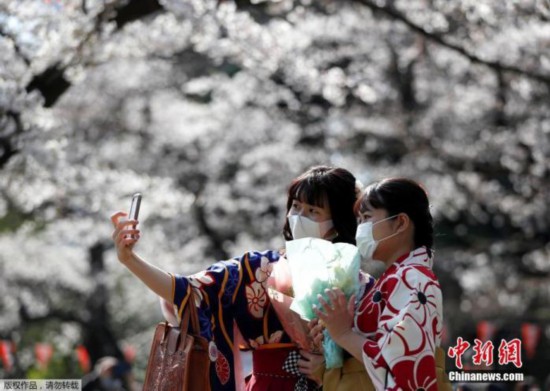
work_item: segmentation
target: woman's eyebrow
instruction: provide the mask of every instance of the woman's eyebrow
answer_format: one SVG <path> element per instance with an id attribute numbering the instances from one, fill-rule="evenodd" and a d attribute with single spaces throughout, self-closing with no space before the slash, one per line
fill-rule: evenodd
<path id="1" fill-rule="evenodd" d="M 324 211 L 325 210 L 325 206 L 312 205 L 312 207 L 320 211 Z"/>
<path id="2" fill-rule="evenodd" d="M 303 207 L 317 209 L 320 208 L 312 204 L 306 203 L 302 203 L 306 206 Z"/>

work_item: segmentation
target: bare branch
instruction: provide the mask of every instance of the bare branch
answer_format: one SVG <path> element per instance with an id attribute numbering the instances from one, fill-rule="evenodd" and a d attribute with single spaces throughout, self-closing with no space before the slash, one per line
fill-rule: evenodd
<path id="1" fill-rule="evenodd" d="M 5 38 L 9 40 L 13 43 L 13 46 L 15 51 L 18 55 L 25 63 L 28 67 L 30 64 L 30 59 L 26 56 L 24 55 L 15 38 L 10 34 L 3 29 L 2 30 L 2 25 L 0 25 L 0 36 Z"/>
<path id="2" fill-rule="evenodd" d="M 82 63 L 84 49 L 92 39 L 92 38 L 100 33 L 104 24 L 111 21 L 115 21 L 119 29 L 125 24 L 159 11 L 163 9 L 161 5 L 155 0 L 141 1 L 133 0 L 123 6 L 121 2 L 113 2 L 108 5 L 95 17 L 94 28 L 90 30 L 75 49 L 71 59 L 65 63 L 57 63 L 53 64 L 40 74 L 35 76 L 27 86 L 27 91 L 37 89 L 45 99 L 45 107 L 52 107 L 71 85 L 65 76 L 65 71 L 72 66 Z M 27 65 L 31 62 L 26 59 Z"/>
<path id="3" fill-rule="evenodd" d="M 424 28 L 409 19 L 397 9 L 391 6 L 383 6 L 379 5 L 375 2 L 368 0 L 354 0 L 368 7 L 375 12 L 381 12 L 392 19 L 397 20 L 403 23 L 415 32 L 438 44 L 456 52 L 466 57 L 474 63 L 489 67 L 499 72 L 508 72 L 518 74 L 550 85 L 550 75 L 546 75 L 520 68 L 516 66 L 503 64 L 497 61 L 484 60 L 477 55 L 458 45 L 447 41 L 443 36 L 429 32 Z"/>
<path id="4" fill-rule="evenodd" d="M 114 19 L 119 29 L 128 23 L 146 16 L 157 12 L 163 10 L 162 5 L 156 0 L 132 0 L 127 4 L 117 9 L 116 13 L 116 17 Z"/>
<path id="5" fill-rule="evenodd" d="M 0 138 L 0 169 L 2 169 L 9 160 L 15 155 L 19 152 L 15 145 L 15 139 L 19 134 L 23 133 L 24 129 L 19 113 L 10 110 L 4 114 L 13 121 L 15 129 L 11 132 L 3 134 Z"/>

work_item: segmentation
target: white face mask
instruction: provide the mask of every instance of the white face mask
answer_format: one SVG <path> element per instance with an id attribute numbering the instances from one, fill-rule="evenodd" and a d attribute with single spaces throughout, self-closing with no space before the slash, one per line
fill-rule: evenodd
<path id="1" fill-rule="evenodd" d="M 300 215 L 288 215 L 289 226 L 294 240 L 309 237 L 318 238 L 322 239 L 331 228 L 333 228 L 333 221 L 329 220 L 321 222 L 316 222 L 310 219 Z"/>
<path id="2" fill-rule="evenodd" d="M 357 228 L 356 235 L 356 243 L 359 251 L 362 256 L 365 260 L 369 261 L 373 260 L 374 253 L 379 243 L 398 234 L 400 232 L 397 232 L 384 238 L 377 240 L 374 239 L 373 232 L 373 226 L 379 223 L 393 218 L 398 215 L 394 215 L 378 221 L 374 223 L 370 221 L 359 224 Z"/>

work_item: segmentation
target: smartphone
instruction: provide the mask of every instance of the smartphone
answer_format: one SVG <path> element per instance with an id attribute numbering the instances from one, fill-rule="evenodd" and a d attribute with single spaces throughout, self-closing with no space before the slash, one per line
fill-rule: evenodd
<path id="1" fill-rule="evenodd" d="M 137 220 L 139 216 L 139 213 L 142 196 L 141 193 L 135 193 L 132 198 L 132 200 L 130 210 L 128 217 L 131 220 Z"/>
<path id="2" fill-rule="evenodd" d="M 139 213 L 142 196 L 141 193 L 135 193 L 132 198 L 132 200 L 129 214 L 128 215 L 128 219 L 133 220 L 137 220 L 139 216 Z M 136 227 L 134 224 L 133 228 L 135 229 Z M 135 235 L 131 235 L 132 239 Z"/>

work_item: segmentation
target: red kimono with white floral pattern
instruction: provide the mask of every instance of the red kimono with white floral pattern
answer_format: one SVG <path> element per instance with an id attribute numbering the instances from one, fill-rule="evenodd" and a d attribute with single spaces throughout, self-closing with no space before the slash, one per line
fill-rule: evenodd
<path id="1" fill-rule="evenodd" d="M 386 270 L 376 283 L 359 302 L 355 317 L 355 329 L 367 338 L 362 350 L 363 360 L 367 371 L 377 390 L 416 390 L 420 389 L 437 391 L 437 385 L 435 365 L 435 348 L 440 345 L 442 330 L 442 297 L 439 283 L 432 270 L 432 260 L 428 255 L 426 248 L 421 247 L 400 258 Z"/>

